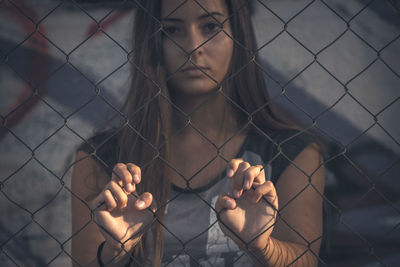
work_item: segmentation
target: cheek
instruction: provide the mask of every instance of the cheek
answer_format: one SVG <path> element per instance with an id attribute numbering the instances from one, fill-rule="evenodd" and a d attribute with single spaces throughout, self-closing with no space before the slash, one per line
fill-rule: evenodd
<path id="1" fill-rule="evenodd" d="M 183 53 L 181 49 L 174 43 L 171 41 L 165 41 L 163 44 L 163 58 L 167 73 L 172 73 L 176 71 L 184 62 L 182 58 Z"/>
<path id="2" fill-rule="evenodd" d="M 229 66 L 230 65 L 233 52 L 233 41 L 225 33 L 221 32 L 216 36 L 215 37 L 210 44 L 210 53 L 212 54 L 212 58 L 214 58 L 218 60 L 218 64 L 220 68 L 225 70 L 226 71 Z"/>

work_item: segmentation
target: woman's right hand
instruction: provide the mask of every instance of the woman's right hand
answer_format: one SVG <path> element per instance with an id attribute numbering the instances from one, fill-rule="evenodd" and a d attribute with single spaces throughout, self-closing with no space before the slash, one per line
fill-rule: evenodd
<path id="1" fill-rule="evenodd" d="M 91 202 L 91 207 L 95 215 L 95 220 L 99 227 L 105 239 L 114 249 L 119 251 L 124 243 L 124 248 L 127 252 L 134 247 L 140 239 L 142 235 L 141 231 L 152 222 L 153 214 L 148 208 L 155 211 L 155 206 L 152 194 L 148 192 L 143 193 L 139 197 L 136 193 L 136 185 L 141 182 L 141 171 L 139 167 L 131 163 L 125 164 L 121 163 L 117 163 L 114 168 L 111 180 L 104 188 L 102 192 Z"/>

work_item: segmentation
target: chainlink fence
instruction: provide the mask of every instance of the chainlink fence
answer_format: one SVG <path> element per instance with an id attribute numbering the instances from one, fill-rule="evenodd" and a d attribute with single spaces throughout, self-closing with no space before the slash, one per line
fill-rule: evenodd
<path id="1" fill-rule="evenodd" d="M 398 1 L 368 0 L 341 1 L 337 0 L 266 1 L 254 0 L 249 2 L 261 60 L 249 62 L 260 67 L 264 73 L 271 98 L 283 111 L 298 120 L 305 130 L 311 130 L 327 144 L 325 192 L 319 192 L 323 199 L 325 208 L 324 225 L 323 240 L 318 262 L 320 266 L 395 266 L 399 263 L 400 229 L 399 142 L 400 133 L 398 125 L 400 70 L 400 24 L 399 5 Z M 79 145 L 86 143 L 93 134 L 107 127 L 133 127 L 125 122 L 127 115 L 120 111 L 129 83 L 131 44 L 132 15 L 135 8 L 140 8 L 134 0 L 116 1 L 40 1 L 2 0 L 0 4 L 0 114 L 2 123 L 0 134 L 0 199 L 0 266 L 56 266 L 71 265 L 73 260 L 70 249 L 71 239 L 79 233 L 71 231 L 70 199 L 79 197 L 71 191 L 71 170 L 74 165 L 74 155 Z M 183 250 L 166 265 L 188 260 L 187 266 L 218 266 L 200 261 L 185 248 L 191 241 L 205 233 L 201 232 L 189 240 L 179 240 Z M 241 261 L 252 262 L 244 252 L 224 266 L 231 266 Z M 213 210 L 213 206 L 198 193 L 193 193 Z M 247 113 L 248 125 L 252 125 L 252 114 Z M 111 138 L 119 132 L 115 131 L 104 140 Z M 177 235 L 165 227 L 172 237 Z M 188 127 L 196 128 L 189 120 Z M 271 157 L 272 163 L 279 153 Z M 307 240 L 308 245 L 317 240 Z M 217 219 L 208 229 L 216 225 Z M 273 143 L 277 147 L 283 144 Z"/>

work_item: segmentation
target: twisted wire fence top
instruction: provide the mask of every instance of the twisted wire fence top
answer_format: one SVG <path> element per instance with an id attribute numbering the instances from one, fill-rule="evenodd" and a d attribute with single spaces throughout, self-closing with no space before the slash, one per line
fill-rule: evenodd
<path id="1" fill-rule="evenodd" d="M 400 188 L 397 182 L 399 172 L 400 132 L 396 116 L 399 110 L 400 60 L 400 25 L 399 4 L 395 1 L 362 0 L 345 2 L 328 0 L 278 1 L 249 1 L 258 43 L 259 60 L 253 59 L 247 64 L 256 64 L 264 74 L 272 102 L 300 122 L 304 131 L 310 130 L 323 139 L 329 148 L 323 163 L 326 169 L 326 192 L 318 192 L 323 199 L 327 215 L 324 219 L 324 233 L 321 253 L 317 256 L 321 266 L 377 264 L 384 266 L 393 266 L 400 261 L 398 254 L 400 231 Z M 77 147 L 83 143 L 92 145 L 89 140 L 93 133 L 106 127 L 114 129 L 99 146 L 92 148 L 96 151 L 126 126 L 136 131 L 122 111 L 122 103 L 129 87 L 129 73 L 131 68 L 137 68 L 132 61 L 131 33 L 133 9 L 139 7 L 135 0 L 107 1 L 43 1 L 1 0 L 0 5 L 0 200 L 0 266 L 60 265 L 69 264 L 73 261 L 70 250 L 71 239 L 80 233 L 70 231 L 70 198 L 80 198 L 71 190 L 70 179 Z M 191 179 L 218 158 L 228 161 L 219 151 L 232 137 L 221 146 L 214 144 L 190 120 L 191 114 L 180 113 L 188 118 L 186 127 L 192 127 L 219 152 L 191 177 L 186 177 L 171 165 L 168 165 L 186 181 L 189 191 Z M 181 254 L 201 265 L 185 246 L 205 232 L 200 232 L 190 240 L 184 241 L 164 225 L 165 230 L 177 239 L 182 246 Z M 249 119 L 244 127 L 255 126 L 252 118 L 260 110 L 271 104 L 266 103 L 252 113 L 243 112 Z M 149 102 L 159 97 L 178 109 L 165 95 L 157 94 Z M 195 192 L 200 201 L 214 210 L 213 205 Z M 236 108 L 241 107 L 220 90 L 221 94 Z M 182 191 L 163 205 L 172 202 L 183 193 Z M 94 157 L 106 164 L 95 152 Z M 217 224 L 217 219 L 205 231 Z M 306 240 L 309 245 L 318 240 Z M 281 143 L 272 143 L 280 149 Z M 247 256 L 244 252 L 237 260 Z M 273 155 L 272 161 L 280 155 Z"/>

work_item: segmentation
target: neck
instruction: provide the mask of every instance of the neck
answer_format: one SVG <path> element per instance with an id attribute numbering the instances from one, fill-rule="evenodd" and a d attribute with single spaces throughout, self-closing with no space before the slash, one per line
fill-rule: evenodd
<path id="1" fill-rule="evenodd" d="M 188 115 L 186 116 L 176 109 L 173 112 L 173 127 L 175 131 L 185 128 L 182 131 L 183 136 L 189 137 L 198 134 L 195 128 L 213 142 L 220 143 L 224 137 L 232 135 L 239 130 L 239 125 L 234 115 L 231 106 L 222 94 L 213 92 L 213 93 L 201 96 L 187 96 L 181 94 L 178 96 L 171 96 L 173 103 Z M 190 125 L 187 125 L 187 122 L 190 117 Z"/>

